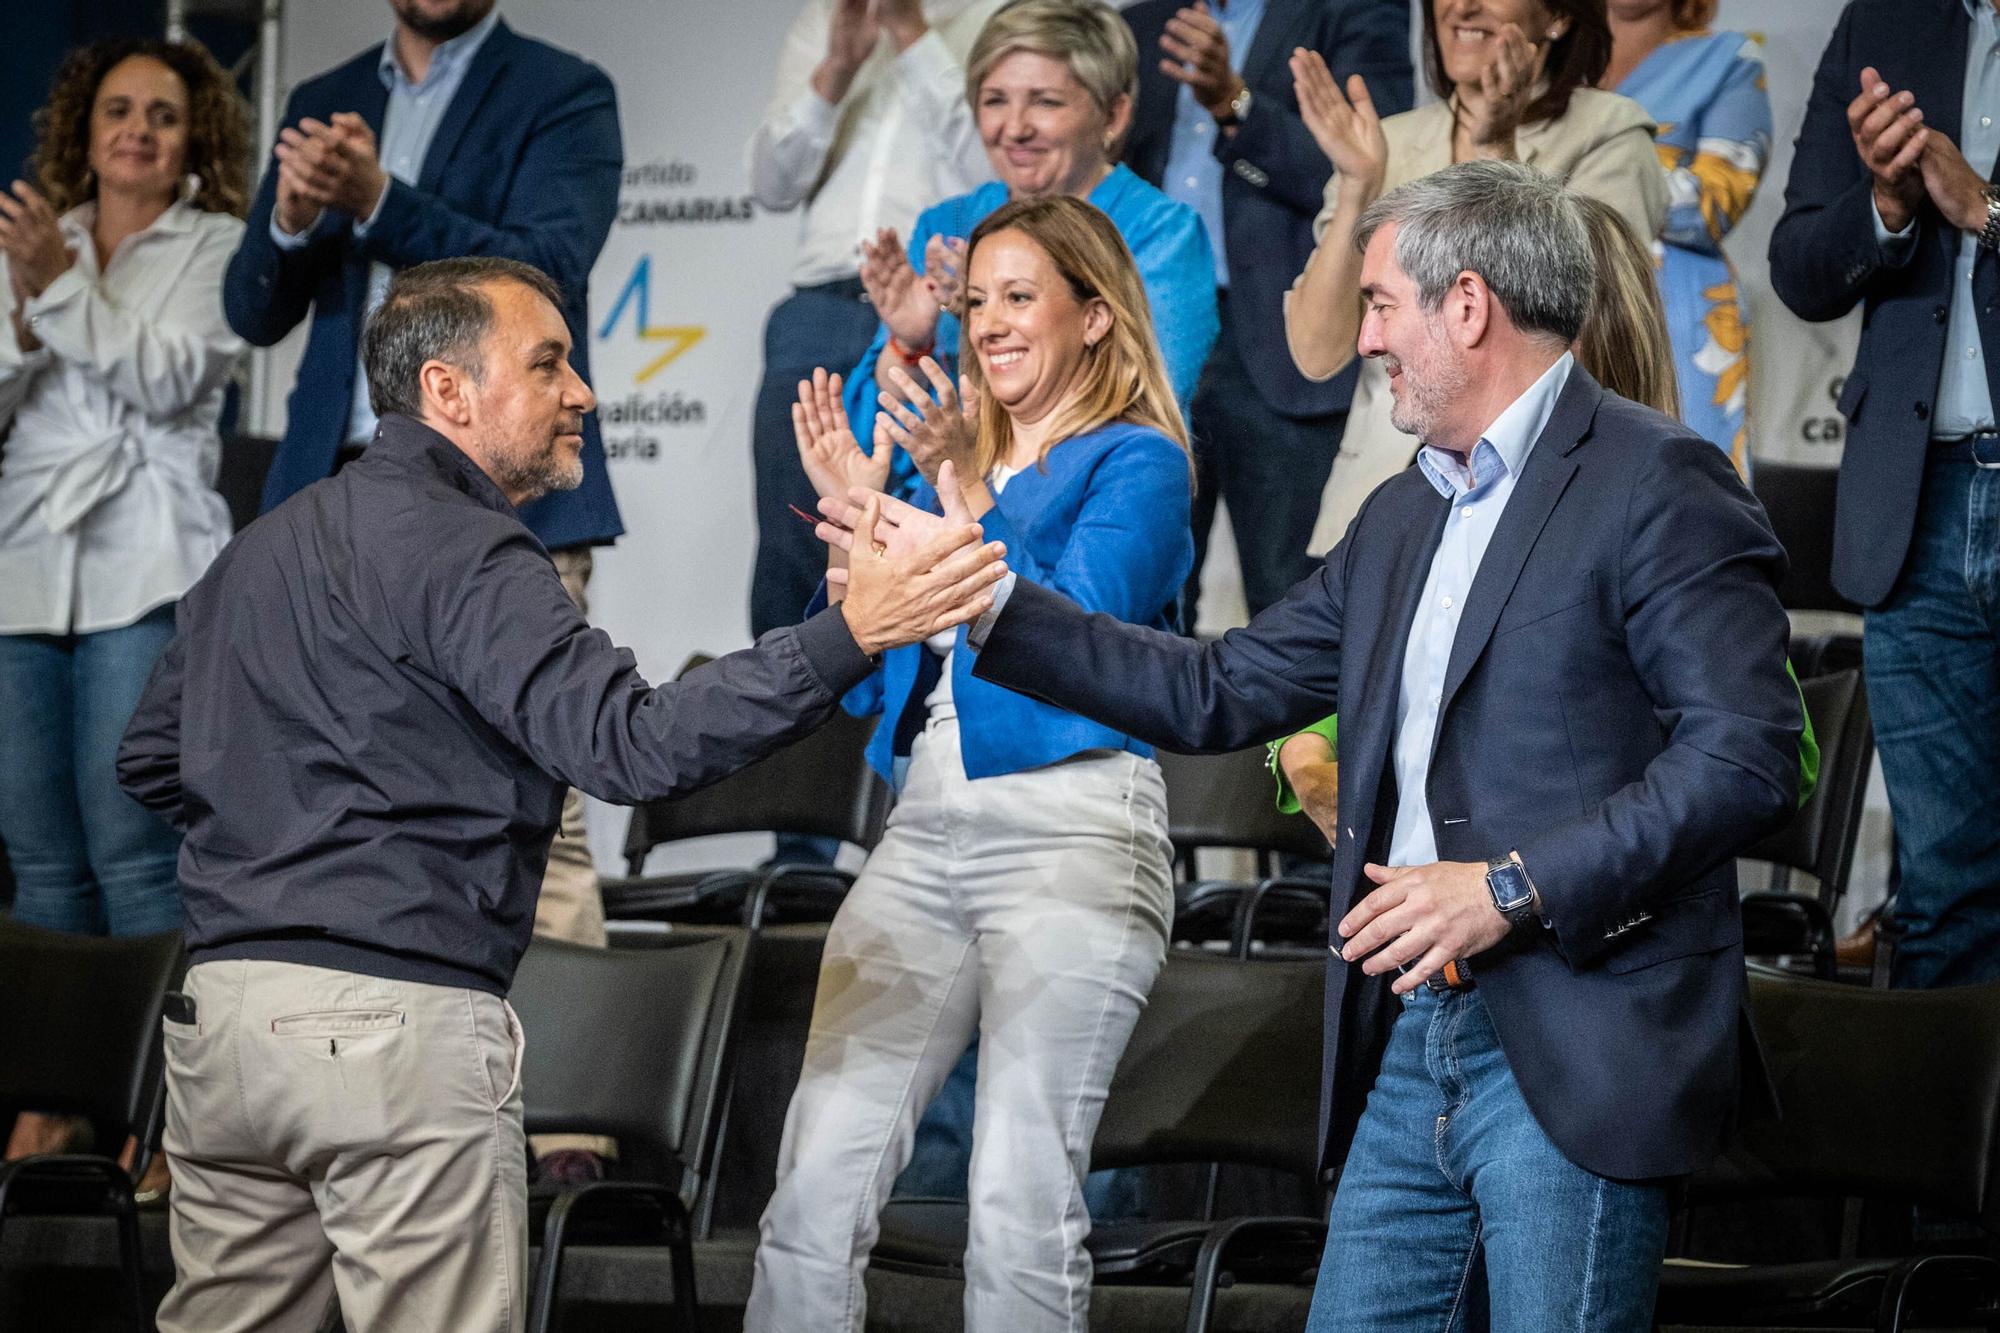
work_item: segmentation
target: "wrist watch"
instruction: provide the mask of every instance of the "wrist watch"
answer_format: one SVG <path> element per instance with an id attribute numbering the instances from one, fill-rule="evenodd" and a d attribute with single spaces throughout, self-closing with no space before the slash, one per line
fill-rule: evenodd
<path id="1" fill-rule="evenodd" d="M 1226 128 L 1239 125 L 1247 115 L 1252 102 L 1252 92 L 1248 84 L 1242 84 L 1221 114 L 1216 117 L 1219 125 Z"/>
<path id="2" fill-rule="evenodd" d="M 1525 869 L 1508 854 L 1489 858 L 1486 880 L 1496 908 L 1516 931 L 1538 924 L 1538 895 Z"/>
<path id="3" fill-rule="evenodd" d="M 1985 223 L 1976 238 L 1977 245 L 1989 251 L 2000 249 L 2000 185 L 1988 183 L 1982 191 L 1985 205 Z"/>

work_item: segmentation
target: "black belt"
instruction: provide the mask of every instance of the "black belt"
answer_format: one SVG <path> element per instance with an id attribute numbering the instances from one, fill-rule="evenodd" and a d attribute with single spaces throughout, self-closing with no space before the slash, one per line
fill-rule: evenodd
<path id="1" fill-rule="evenodd" d="M 1933 440 L 1930 445 L 1930 457 L 1940 460 L 1970 462 L 1983 469 L 2000 469 L 2000 431 L 1980 431 L 1969 435 L 1950 439 Z"/>

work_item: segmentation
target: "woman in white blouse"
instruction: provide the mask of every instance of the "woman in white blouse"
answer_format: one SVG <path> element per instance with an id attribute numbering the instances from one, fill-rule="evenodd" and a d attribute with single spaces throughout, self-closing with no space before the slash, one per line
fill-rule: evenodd
<path id="1" fill-rule="evenodd" d="M 18 889 L 14 913 L 21 921 L 68 932 L 139 934 L 178 927 L 177 832 L 119 791 L 113 772 L 115 748 L 155 660 L 172 635 L 174 606 L 231 536 L 228 511 L 213 486 L 219 462 L 218 413 L 243 345 L 225 325 L 220 296 L 223 271 L 243 229 L 248 152 L 246 116 L 226 73 L 194 44 L 123 40 L 74 51 L 58 72 L 49 103 L 36 116 L 35 185 L 17 181 L 0 193 L 0 472 L 0 830 Z"/>

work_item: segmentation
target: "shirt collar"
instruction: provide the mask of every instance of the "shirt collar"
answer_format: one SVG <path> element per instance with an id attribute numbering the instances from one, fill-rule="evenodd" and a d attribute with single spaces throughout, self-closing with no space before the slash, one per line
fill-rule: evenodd
<path id="1" fill-rule="evenodd" d="M 411 82 L 395 57 L 395 31 L 383 45 L 378 62 L 378 73 L 384 85 L 392 90 L 401 82 L 411 87 L 420 87 L 435 82 L 451 71 L 469 62 L 499 21 L 499 11 L 497 5 L 477 25 L 440 45 L 434 50 L 424 81 Z"/>
<path id="2" fill-rule="evenodd" d="M 1996 17 L 1990 0 L 1962 0 L 1969 17 L 1976 23 L 1980 20 L 1980 10 L 1985 10 L 1989 18 Z"/>
<path id="3" fill-rule="evenodd" d="M 1470 466 L 1453 453 L 1426 444 L 1418 453 L 1418 465 L 1426 479 L 1448 500 L 1477 489 L 1483 491 L 1501 475 L 1518 476 L 1551 415 L 1575 358 L 1567 351 L 1492 422 L 1469 455 Z"/>

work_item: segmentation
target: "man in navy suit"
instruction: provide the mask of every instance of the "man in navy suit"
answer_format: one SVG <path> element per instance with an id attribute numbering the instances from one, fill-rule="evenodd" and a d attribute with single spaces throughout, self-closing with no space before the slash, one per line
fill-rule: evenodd
<path id="1" fill-rule="evenodd" d="M 573 55 L 515 33 L 496 14 L 494 0 L 390 0 L 397 22 L 389 40 L 295 89 L 223 293 L 227 320 L 251 345 L 272 346 L 310 315 L 310 335 L 262 502 L 266 511 L 361 453 L 376 427 L 359 364 L 361 329 L 396 271 L 439 258 L 473 255 L 519 259 L 550 275 L 562 290 L 574 369 L 588 381 L 587 281 L 614 218 L 623 157 L 613 86 L 603 71 Z M 623 531 L 607 470 L 598 417 L 584 417 L 583 483 L 525 505 L 521 518 L 549 551 L 573 600 L 585 610 L 592 547 L 612 543 Z M 605 943 L 602 904 L 584 832 L 582 799 L 570 791 L 538 908 L 537 932 L 595 946 Z M 538 1148 L 570 1151 L 590 1145 L 577 1141 Z"/>
<path id="2" fill-rule="evenodd" d="M 1192 629 L 1201 572 L 1218 499 L 1227 501 L 1249 611 L 1254 615 L 1275 601 L 1312 567 L 1306 551 L 1356 380 L 1353 368 L 1325 382 L 1308 381 L 1295 367 L 1284 336 L 1283 297 L 1313 251 L 1312 225 L 1331 169 L 1300 117 L 1287 62 L 1295 48 L 1317 51 L 1338 75 L 1362 74 L 1384 115 L 1408 109 L 1412 96 L 1408 0 L 1144 0 L 1123 11 L 1142 52 L 1138 95 L 1124 159 L 1137 174 L 1201 213 L 1213 241 L 1222 327 L 1192 400 L 1190 415 L 1198 473 L 1194 516 L 1196 561 L 1182 606 Z"/>
<path id="3" fill-rule="evenodd" d="M 1320 570 L 1250 624 L 1211 645 L 1116 623 L 1023 580 L 979 624 L 978 674 L 1168 747 L 1228 752 L 1339 712 L 1340 786 L 1332 888 L 1339 933 L 1327 983 L 1324 1163 L 1339 1179 L 1310 1330 L 1484 1327 L 1487 1309 L 1519 1329 L 1646 1330 L 1668 1226 L 1665 1180 L 1702 1166 L 1726 1139 L 1737 1106 L 1745 982 L 1734 852 L 1787 819 L 1796 796 L 1801 709 L 1784 667 L 1789 626 L 1775 589 L 1786 560 L 1759 507 L 1720 453 L 1671 418 L 1603 391 L 1569 354 L 1589 301 L 1594 265 L 1582 213 L 1563 188 L 1518 162 L 1459 164 L 1388 193 L 1364 215 L 1360 353 L 1387 364 L 1399 427 L 1427 441 L 1417 465 L 1376 489 Z"/>
<path id="4" fill-rule="evenodd" d="M 2000 366 L 1986 349 L 2000 344 L 2000 189 L 1991 182 L 2000 152 L 2000 18 L 1992 0 L 1857 0 L 1842 13 L 1817 72 L 1770 251 L 1773 288 L 1795 313 L 1809 320 L 1833 319 L 1863 305 L 1862 343 L 1837 405 L 1849 423 L 1838 493 L 1832 577 L 1838 590 L 1865 608 L 1865 662 L 1870 708 L 1897 832 L 1899 882 L 1893 915 L 1901 936 L 1892 979 L 1901 987 L 1965 984 L 2000 978 L 2000 827 L 1991 803 L 2000 731 Z"/>

